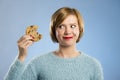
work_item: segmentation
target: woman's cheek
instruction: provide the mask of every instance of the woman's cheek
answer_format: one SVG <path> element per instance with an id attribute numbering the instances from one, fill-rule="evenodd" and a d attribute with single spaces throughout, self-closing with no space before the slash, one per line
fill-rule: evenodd
<path id="1" fill-rule="evenodd" d="M 56 36 L 57 38 L 60 34 L 60 32 L 58 31 L 56 31 Z"/>
<path id="2" fill-rule="evenodd" d="M 79 31 L 78 29 L 73 31 L 75 36 L 77 36 L 78 37 L 80 32 Z"/>
<path id="3" fill-rule="evenodd" d="M 59 38 L 61 34 L 61 32 L 60 31 L 56 31 L 56 37 Z"/>
<path id="4" fill-rule="evenodd" d="M 56 38 L 58 36 L 58 32 L 56 30 Z"/>

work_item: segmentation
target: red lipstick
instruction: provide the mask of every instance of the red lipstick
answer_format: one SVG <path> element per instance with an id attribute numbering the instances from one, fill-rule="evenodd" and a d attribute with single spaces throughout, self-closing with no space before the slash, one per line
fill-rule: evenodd
<path id="1" fill-rule="evenodd" d="M 70 36 L 67 36 L 65 37 L 62 38 L 69 40 L 67 39 L 72 39 L 74 37 Z"/>

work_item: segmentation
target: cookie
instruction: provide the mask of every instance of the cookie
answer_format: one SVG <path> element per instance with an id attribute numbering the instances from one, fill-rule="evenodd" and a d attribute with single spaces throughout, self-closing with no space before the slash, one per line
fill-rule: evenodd
<path id="1" fill-rule="evenodd" d="M 42 36 L 42 35 L 37 32 L 38 26 L 34 25 L 30 25 L 32 26 L 28 26 L 26 29 L 26 35 L 31 35 L 33 38 L 34 42 L 36 42 L 40 40 Z"/>

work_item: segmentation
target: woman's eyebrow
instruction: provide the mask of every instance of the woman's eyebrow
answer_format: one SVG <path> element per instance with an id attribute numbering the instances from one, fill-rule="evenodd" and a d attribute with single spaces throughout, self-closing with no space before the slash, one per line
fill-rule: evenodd
<path id="1" fill-rule="evenodd" d="M 70 23 L 70 25 L 77 25 L 77 23 Z"/>

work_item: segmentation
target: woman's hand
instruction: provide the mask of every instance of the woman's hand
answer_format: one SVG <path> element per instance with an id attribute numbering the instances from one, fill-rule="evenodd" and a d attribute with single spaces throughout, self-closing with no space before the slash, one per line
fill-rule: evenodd
<path id="1" fill-rule="evenodd" d="M 24 62 L 25 59 L 27 55 L 28 47 L 33 44 L 33 39 L 35 38 L 30 35 L 25 35 L 23 36 L 19 39 L 17 43 L 18 45 L 19 52 L 18 59 L 23 62 Z"/>

